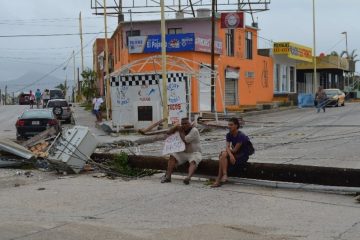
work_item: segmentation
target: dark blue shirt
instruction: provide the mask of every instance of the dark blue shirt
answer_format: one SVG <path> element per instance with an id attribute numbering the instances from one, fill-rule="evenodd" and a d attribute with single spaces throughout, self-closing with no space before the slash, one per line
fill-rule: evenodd
<path id="1" fill-rule="evenodd" d="M 248 155 L 246 146 L 245 146 L 249 140 L 248 136 L 247 136 L 243 133 L 240 131 L 239 130 L 236 136 L 234 136 L 229 132 L 226 136 L 226 141 L 230 143 L 233 149 L 234 147 L 235 149 L 236 144 L 240 143 L 241 145 L 240 149 L 238 153 L 236 153 L 236 159 L 238 155 L 238 154 L 242 153 L 241 155 L 243 154 Z"/>

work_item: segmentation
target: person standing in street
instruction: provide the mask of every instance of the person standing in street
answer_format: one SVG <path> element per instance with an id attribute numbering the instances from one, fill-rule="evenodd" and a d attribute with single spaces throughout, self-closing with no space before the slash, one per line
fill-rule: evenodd
<path id="1" fill-rule="evenodd" d="M 50 99 L 50 93 L 48 89 L 45 89 L 42 95 L 43 104 L 43 108 L 45 108 L 47 104 Z"/>
<path id="2" fill-rule="evenodd" d="M 319 86 L 319 87 L 315 95 L 316 105 L 317 109 L 317 113 L 319 113 L 322 108 L 324 113 L 326 111 L 327 97 L 326 93 L 325 92 L 322 87 L 323 86 Z"/>
<path id="3" fill-rule="evenodd" d="M 185 150 L 182 152 L 174 153 L 170 156 L 166 173 L 161 179 L 161 183 L 166 183 L 171 182 L 171 176 L 175 168 L 189 161 L 189 166 L 188 175 L 183 181 L 184 184 L 187 185 L 190 183 L 191 178 L 195 172 L 199 163 L 201 162 L 202 158 L 201 148 L 200 143 L 200 135 L 198 129 L 192 126 L 188 118 L 182 118 L 181 121 L 181 125 L 177 125 L 170 129 L 167 134 L 171 135 L 177 132 L 179 132 L 181 138 L 185 144 Z"/>
<path id="4" fill-rule="evenodd" d="M 102 122 L 102 119 L 101 106 L 104 101 L 98 94 L 93 100 L 92 102 L 93 106 L 93 113 L 95 114 L 96 118 L 96 123 L 98 123 Z"/>
<path id="5" fill-rule="evenodd" d="M 33 93 L 31 89 L 29 92 L 29 99 L 30 107 L 32 110 L 34 103 L 35 99 L 35 95 Z"/>
<path id="6" fill-rule="evenodd" d="M 35 98 L 37 107 L 38 109 L 41 103 L 41 101 L 42 95 L 40 89 L 37 89 L 35 93 Z"/>

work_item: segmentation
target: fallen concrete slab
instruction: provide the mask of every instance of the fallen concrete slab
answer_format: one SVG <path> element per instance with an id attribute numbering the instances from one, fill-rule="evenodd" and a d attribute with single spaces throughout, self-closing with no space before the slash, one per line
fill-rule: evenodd
<path id="1" fill-rule="evenodd" d="M 320 185 L 331 186 L 360 187 L 360 169 L 338 168 L 312 166 L 285 164 L 263 163 L 257 163 L 251 162 L 246 164 L 246 165 L 242 171 L 236 174 L 231 174 L 228 176 L 254 179 L 269 180 L 273 181 L 288 182 L 303 183 Z M 145 156 L 140 156 L 130 155 L 128 161 L 130 166 L 136 168 L 148 169 L 165 170 L 167 166 L 167 158 L 163 157 Z M 196 173 L 209 176 L 216 176 L 218 172 L 218 161 L 210 160 L 203 160 L 199 165 Z M 99 154 L 98 153 L 91 155 L 94 160 L 111 159 L 116 155 L 110 154 Z M 181 172 L 187 172 L 188 164 L 179 167 L 176 171 Z"/>
<path id="2" fill-rule="evenodd" d="M 0 151 L 6 152 L 21 157 L 21 158 L 30 159 L 34 158 L 35 156 L 33 153 L 26 148 L 8 139 L 1 139 L 0 142 Z"/>

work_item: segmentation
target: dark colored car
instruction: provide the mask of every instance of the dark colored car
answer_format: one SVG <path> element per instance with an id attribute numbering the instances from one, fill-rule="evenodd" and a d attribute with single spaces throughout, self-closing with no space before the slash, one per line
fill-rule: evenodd
<path id="1" fill-rule="evenodd" d="M 65 99 L 65 97 L 63 91 L 62 91 L 58 89 L 52 89 L 54 90 L 50 90 L 50 99 Z"/>
<path id="2" fill-rule="evenodd" d="M 29 105 L 30 103 L 30 94 L 26 93 L 21 93 L 18 98 L 19 98 L 19 105 Z"/>
<path id="3" fill-rule="evenodd" d="M 60 126 L 59 122 L 55 117 L 52 112 L 46 109 L 29 109 L 24 111 L 17 121 L 15 125 L 17 130 L 17 139 L 25 139 L 34 136 L 51 127 L 55 127 L 57 131 L 60 131 Z"/>

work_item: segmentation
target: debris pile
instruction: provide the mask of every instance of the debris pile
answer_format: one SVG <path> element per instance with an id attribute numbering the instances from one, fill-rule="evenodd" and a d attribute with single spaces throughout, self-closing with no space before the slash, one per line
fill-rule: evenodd
<path id="1" fill-rule="evenodd" d="M 47 150 L 50 144 L 46 141 L 44 141 L 42 142 L 37 144 L 29 148 L 31 149 L 29 149 L 36 157 L 41 158 L 47 158 L 49 154 L 48 154 Z"/>

